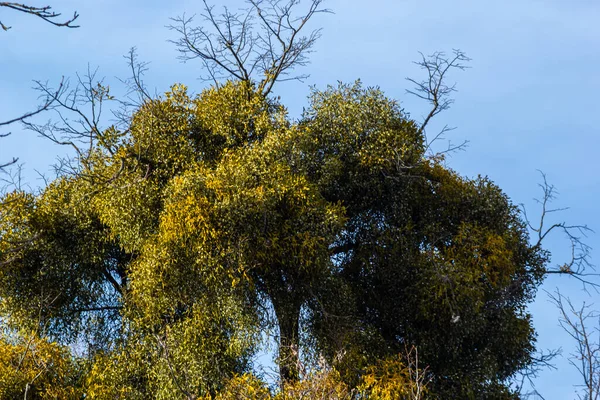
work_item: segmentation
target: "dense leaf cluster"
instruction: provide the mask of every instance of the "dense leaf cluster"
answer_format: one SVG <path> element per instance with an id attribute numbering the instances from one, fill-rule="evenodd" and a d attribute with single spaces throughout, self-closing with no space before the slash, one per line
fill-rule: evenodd
<path id="1" fill-rule="evenodd" d="M 249 82 L 230 82 L 190 99 L 184 86 L 175 86 L 164 98 L 146 101 L 134 115 L 126 132 L 111 128 L 102 133 L 77 175 L 60 177 L 37 195 L 16 191 L 3 196 L 0 211 L 0 317 L 11 332 L 36 331 L 40 345 L 57 341 L 69 347 L 86 372 L 78 387 L 89 398 L 226 398 L 232 389 L 253 398 L 271 398 L 272 394 L 253 372 L 253 357 L 269 334 L 277 335 L 281 396 L 295 397 L 321 386 L 332 398 L 408 398 L 415 383 L 407 360 L 393 357 L 415 345 L 429 386 L 426 395 L 432 398 L 514 399 L 507 382 L 532 361 L 535 335 L 525 307 L 541 280 L 546 254 L 531 245 L 520 214 L 498 187 L 486 178 L 468 179 L 447 168 L 443 159 L 427 157 L 422 131 L 400 107 L 376 88 L 363 88 L 359 82 L 312 92 L 307 110 L 299 121 L 290 121 L 283 106 L 259 93 Z M 303 374 L 301 363 L 311 359 L 323 359 L 326 366 Z M 60 372 L 76 361 L 60 352 L 43 356 L 60 358 Z M 1 348 L 0 361 L 22 348 L 17 344 Z M 48 367 L 40 376 L 54 372 Z"/>

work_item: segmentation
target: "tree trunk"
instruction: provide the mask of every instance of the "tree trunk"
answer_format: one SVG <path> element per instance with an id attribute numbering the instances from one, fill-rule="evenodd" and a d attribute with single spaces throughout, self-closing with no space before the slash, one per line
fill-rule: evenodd
<path id="1" fill-rule="evenodd" d="M 272 299 L 278 323 L 280 339 L 279 337 L 278 361 L 280 373 L 281 384 L 297 382 L 299 379 L 299 323 L 301 304 L 290 300 Z"/>

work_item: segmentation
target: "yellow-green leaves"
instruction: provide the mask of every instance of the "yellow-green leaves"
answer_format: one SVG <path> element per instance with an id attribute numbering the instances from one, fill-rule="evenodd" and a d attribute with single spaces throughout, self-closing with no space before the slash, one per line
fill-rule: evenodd
<path id="1" fill-rule="evenodd" d="M 0 319 L 9 326 L 28 327 L 45 332 L 36 347 L 49 349 L 42 358 L 68 367 L 66 348 L 51 343 L 50 337 L 75 347 L 86 343 L 88 372 L 81 390 L 88 399 L 154 399 L 233 398 L 395 399 L 411 396 L 413 373 L 395 354 L 406 345 L 416 344 L 432 378 L 430 393 L 445 398 L 468 398 L 468 393 L 506 393 L 504 382 L 531 359 L 533 331 L 524 307 L 539 280 L 543 254 L 527 245 L 527 233 L 516 210 L 500 189 L 485 179 L 468 180 L 426 155 L 421 132 L 394 100 L 387 99 L 379 89 L 344 84 L 312 93 L 309 107 L 300 121 L 289 121 L 284 108 L 245 82 L 228 82 L 191 97 L 184 85 L 176 85 L 163 97 L 145 102 L 133 115 L 127 130 L 105 130 L 75 176 L 59 178 L 37 195 L 16 192 L 6 195 L 0 204 Z M 281 390 L 274 392 L 252 373 L 252 359 L 267 334 L 277 332 Z M 300 378 L 300 355 L 323 356 L 324 365 Z M 6 354 L 4 365 L 14 365 L 14 347 L 0 344 L 0 360 Z"/>
<path id="2" fill-rule="evenodd" d="M 225 149 L 232 149 L 246 146 L 263 139 L 270 134 L 274 134 L 279 130 L 286 127 L 288 123 L 285 117 L 286 113 L 283 107 L 264 97 L 254 89 L 249 82 L 228 82 L 220 87 L 207 89 L 193 102 L 193 110 L 195 118 L 194 124 L 193 139 L 198 149 L 203 155 L 203 159 L 208 162 L 218 160 Z"/>
<path id="3" fill-rule="evenodd" d="M 22 335 L 18 334 L 0 336 L 0 398 L 5 399 L 30 398 L 76 400 L 82 398 L 82 368 L 72 357 L 68 348 L 42 338 L 31 332 Z"/>
<path id="4" fill-rule="evenodd" d="M 427 388 L 427 381 L 425 371 L 418 369 L 418 365 L 414 365 L 414 358 L 410 360 L 411 364 L 410 367 L 406 365 L 406 361 L 397 355 L 381 360 L 375 365 L 369 366 L 359 386 L 359 390 L 362 398 L 374 400 L 409 400 L 426 398 Z M 414 348 L 410 355 L 414 357 Z"/>
<path id="5" fill-rule="evenodd" d="M 322 149 L 326 149 L 325 154 L 330 157 L 339 157 L 346 163 L 353 159 L 360 164 L 373 170 L 389 171 L 397 168 L 412 167 L 420 161 L 424 152 L 423 137 L 419 134 L 416 124 L 405 114 L 396 101 L 386 98 L 378 88 L 364 88 L 358 80 L 352 85 L 341 84 L 337 87 L 329 87 L 324 91 L 313 91 L 311 98 L 311 107 L 306 111 L 304 119 L 313 142 Z"/>

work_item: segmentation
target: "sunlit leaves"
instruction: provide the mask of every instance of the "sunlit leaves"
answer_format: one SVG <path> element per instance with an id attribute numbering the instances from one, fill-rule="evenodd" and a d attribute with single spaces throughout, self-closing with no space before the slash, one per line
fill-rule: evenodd
<path id="1" fill-rule="evenodd" d="M 423 134 L 403 110 L 377 88 L 364 88 L 360 82 L 313 91 L 301 121 L 290 121 L 283 106 L 261 94 L 249 83 L 229 82 L 191 97 L 185 86 L 176 85 L 163 97 L 146 101 L 133 115 L 127 130 L 106 129 L 75 176 L 58 178 L 39 194 L 9 193 L 2 200 L 0 211 L 0 317 L 12 326 L 42 328 L 46 335 L 75 347 L 85 341 L 88 370 L 83 387 L 88 398 L 265 398 L 404 398 L 414 387 L 412 371 L 396 354 L 408 345 L 416 345 L 431 380 L 427 393 L 444 398 L 465 398 L 474 394 L 507 395 L 507 379 L 531 360 L 534 334 L 525 306 L 539 284 L 545 253 L 529 246 L 526 230 L 516 209 L 498 187 L 485 178 L 466 179 L 425 154 Z M 267 334 L 275 332 L 279 340 L 280 390 L 271 390 L 252 372 L 252 359 Z M 324 365 L 299 377 L 299 354 L 321 357 Z"/>
<path id="2" fill-rule="evenodd" d="M 24 334 L 3 335 L 0 339 L 0 398 L 6 399 L 27 398 L 54 399 L 80 399 L 83 393 L 81 385 L 83 368 L 72 357 L 68 348 L 39 337 L 32 332 Z"/>

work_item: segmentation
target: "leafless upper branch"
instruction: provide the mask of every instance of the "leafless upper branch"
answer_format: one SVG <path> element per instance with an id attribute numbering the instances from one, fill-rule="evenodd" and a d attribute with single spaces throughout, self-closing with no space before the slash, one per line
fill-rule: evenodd
<path id="1" fill-rule="evenodd" d="M 455 49 L 450 57 L 443 52 L 436 52 L 428 56 L 420 52 L 421 60 L 414 63 L 424 70 L 425 70 L 427 75 L 426 79 L 420 81 L 410 78 L 405 78 L 416 86 L 406 92 L 430 103 L 431 108 L 421 124 L 418 133 L 423 135 L 426 142 L 426 150 L 429 150 L 434 142 L 444 139 L 444 135 L 448 132 L 454 129 L 446 126 L 430 140 L 425 133 L 426 129 L 432 118 L 441 112 L 448 109 L 454 101 L 450 96 L 456 89 L 456 84 L 448 85 L 446 81 L 448 72 L 453 69 L 463 70 L 469 67 L 466 64 L 471 60 L 462 50 Z M 437 156 L 465 148 L 468 142 L 465 141 L 457 145 L 449 142 L 448 149 L 436 154 Z"/>
<path id="2" fill-rule="evenodd" d="M 127 87 L 127 92 L 123 98 L 117 100 L 120 105 L 119 109 L 113 110 L 113 114 L 117 121 L 117 125 L 122 128 L 127 130 L 131 121 L 131 117 L 134 111 L 139 109 L 143 104 L 158 97 L 157 95 L 151 95 L 143 79 L 145 74 L 148 70 L 148 62 L 139 61 L 136 47 L 132 47 L 124 57 L 130 70 L 130 76 L 124 79 L 118 79 Z"/>
<path id="3" fill-rule="evenodd" d="M 49 109 L 52 104 L 56 101 L 57 97 L 61 92 L 63 87 L 64 81 L 64 77 L 54 92 L 44 92 L 44 100 L 42 104 L 34 111 L 29 112 L 22 115 L 18 117 L 5 121 L 0 121 L 0 127 L 9 125 L 16 122 L 21 122 L 42 112 Z M 1 137 L 7 136 L 9 134 L 4 134 L 0 136 Z"/>
<path id="4" fill-rule="evenodd" d="M 12 160 L 5 162 L 1 164 L 0 165 L 0 171 L 3 171 L 8 167 L 17 163 L 18 162 L 18 158 L 14 157 L 13 156 Z"/>
<path id="5" fill-rule="evenodd" d="M 540 171 L 542 178 L 542 183 L 538 184 L 542 191 L 543 195 L 541 199 L 534 199 L 541 207 L 539 222 L 535 225 L 530 218 L 524 205 L 521 204 L 522 212 L 526 223 L 535 236 L 535 240 L 534 247 L 540 248 L 545 240 L 552 232 L 562 232 L 566 237 L 570 244 L 570 258 L 565 262 L 560 264 L 553 268 L 547 268 L 545 274 L 565 274 L 573 277 L 579 280 L 586 285 L 590 285 L 594 287 L 600 286 L 600 283 L 592 281 L 591 277 L 596 277 L 600 274 L 586 272 L 594 267 L 590 260 L 591 247 L 584 242 L 587 234 L 593 232 L 587 225 L 568 224 L 564 221 L 551 223 L 548 220 L 551 214 L 567 210 L 567 208 L 551 208 L 552 201 L 556 199 L 557 192 L 555 186 L 548 183 L 546 175 Z"/>
<path id="6" fill-rule="evenodd" d="M 74 86 L 66 79 L 57 92 L 44 83 L 37 81 L 37 90 L 44 95 L 55 93 L 54 100 L 47 109 L 55 113 L 57 120 L 39 124 L 23 121 L 25 127 L 56 144 L 70 146 L 75 150 L 77 157 L 74 163 L 65 162 L 63 166 L 71 166 L 75 168 L 79 165 L 84 164 L 98 140 L 102 140 L 103 130 L 100 125 L 102 119 L 104 102 L 114 99 L 110 94 L 110 88 L 103 84 L 103 80 L 96 79 L 97 70 L 92 70 L 88 67 L 87 73 L 83 76 L 78 74 Z"/>
<path id="7" fill-rule="evenodd" d="M 51 6 L 44 6 L 40 7 L 32 6 L 20 3 L 10 2 L 0 2 L 0 8 L 5 8 L 31 15 L 36 16 L 53 25 L 61 27 L 76 28 L 80 26 L 72 24 L 80 16 L 76 11 L 71 18 L 60 22 L 61 13 L 53 12 Z M 55 94 L 47 92 L 45 100 L 40 107 L 34 111 L 27 113 L 15 118 L 5 121 L 0 121 L 0 127 L 8 125 L 17 122 L 23 122 L 27 119 L 40 113 L 48 109 L 54 102 L 62 89 L 63 82 L 62 80 Z M 0 163 L 0 171 L 2 171 L 7 167 L 16 163 L 19 159 L 14 157 L 11 161 Z M 12 27 L 6 25 L 0 20 L 0 26 L 5 32 Z M 0 133 L 0 138 L 10 135 L 10 132 L 6 133 Z"/>
<path id="8" fill-rule="evenodd" d="M 74 22 L 80 15 L 75 11 L 72 17 L 63 21 L 60 18 L 62 14 L 57 12 L 53 11 L 51 6 L 44 6 L 40 7 L 32 6 L 20 3 L 8 2 L 0 2 L 0 7 L 4 7 L 10 9 L 38 17 L 51 24 L 60 27 L 76 28 L 80 25 L 74 25 Z M 6 25 L 0 21 L 0 27 L 5 31 L 9 30 L 11 27 Z"/>
<path id="9" fill-rule="evenodd" d="M 583 395 L 578 393 L 579 399 L 592 400 L 600 400 L 600 313 L 592 309 L 590 305 L 584 302 L 581 307 L 575 307 L 571 301 L 560 293 L 557 288 L 554 294 L 548 293 L 551 302 L 555 304 L 560 312 L 559 324 L 563 329 L 575 342 L 576 349 L 569 359 L 570 364 L 575 367 L 582 379 L 582 383 L 576 386 L 583 388 Z"/>
<path id="10" fill-rule="evenodd" d="M 514 385 L 517 393 L 524 399 L 534 399 L 545 400 L 545 398 L 535 385 L 535 379 L 539 377 L 540 373 L 545 370 L 556 370 L 557 368 L 553 363 L 556 357 L 560 356 L 563 353 L 561 348 L 544 351 L 538 351 L 532 357 L 532 362 L 519 372 L 518 376 L 514 379 Z"/>
<path id="11" fill-rule="evenodd" d="M 0 121 L 0 127 L 2 127 L 19 122 L 24 122 L 28 119 L 50 109 L 62 92 L 64 88 L 64 76 L 60 82 L 56 90 L 52 91 L 49 90 L 44 92 L 41 97 L 43 99 L 41 105 L 35 110 L 5 121 Z M 7 167 L 15 164 L 19 159 L 14 157 L 11 161 L 0 163 L 0 171 L 3 171 Z M 0 138 L 9 136 L 12 133 L 10 132 L 0 134 Z"/>
<path id="12" fill-rule="evenodd" d="M 316 13 L 331 12 L 321 7 L 322 0 L 311 0 L 307 10 L 296 15 L 296 9 L 300 6 L 301 0 L 248 0 L 249 8 L 235 13 L 231 12 L 225 7 L 220 15 L 207 1 L 203 0 L 204 10 L 202 17 L 204 26 L 193 26 L 194 17 L 183 16 L 172 19 L 174 24 L 168 27 L 180 35 L 179 39 L 172 41 L 176 46 L 183 61 L 198 59 L 202 62 L 207 75 L 202 78 L 212 81 L 217 86 L 222 79 L 234 79 L 254 83 L 264 96 L 268 95 L 277 81 L 294 80 L 303 80 L 307 75 L 294 75 L 290 72 L 296 67 L 308 64 L 308 56 L 321 33 L 321 29 L 313 30 L 307 35 L 301 34 L 308 22 Z"/>

